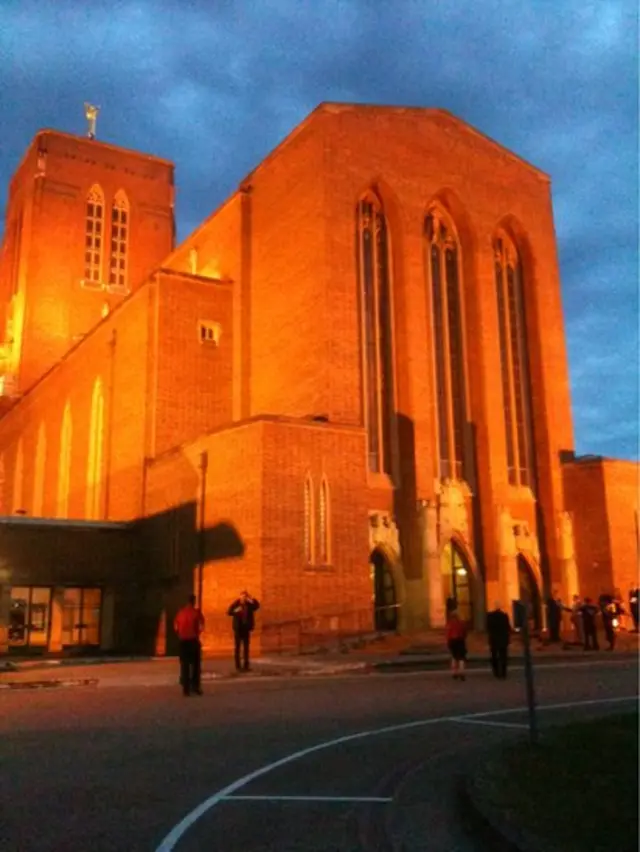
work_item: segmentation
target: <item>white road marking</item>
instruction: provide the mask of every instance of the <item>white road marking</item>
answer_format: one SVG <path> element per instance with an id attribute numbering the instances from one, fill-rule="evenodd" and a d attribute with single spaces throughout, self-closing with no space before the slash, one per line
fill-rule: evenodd
<path id="1" fill-rule="evenodd" d="M 460 715 L 430 718 L 392 725 L 347 735 L 317 744 L 295 752 L 243 776 L 210 796 L 183 818 L 166 836 L 157 848 L 155 852 L 173 852 L 181 838 L 202 816 L 251 782 L 275 770 L 315 753 L 343 744 L 371 737 L 447 722 L 521 713 L 525 712 L 529 709 L 525 706 Z M 565 709 L 593 705 L 619 703 L 632 700 L 638 702 L 638 695 L 568 702 L 539 706 L 538 711 Z"/>
<path id="2" fill-rule="evenodd" d="M 298 796 L 276 795 L 232 795 L 223 797 L 222 801 L 288 801 L 297 802 L 348 803 L 352 802 L 359 803 L 387 803 L 394 800 L 390 797 L 352 797 L 346 796 L 342 797 L 330 796 Z"/>
<path id="3" fill-rule="evenodd" d="M 454 720 L 457 723 L 490 726 L 504 728 L 524 729 L 528 729 L 529 726 L 526 724 L 498 722 L 481 719 L 473 719 L 461 717 Z"/>

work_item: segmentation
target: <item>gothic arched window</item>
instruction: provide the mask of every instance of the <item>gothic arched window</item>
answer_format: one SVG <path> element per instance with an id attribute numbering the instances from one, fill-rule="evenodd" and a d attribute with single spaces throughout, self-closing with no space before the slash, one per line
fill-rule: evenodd
<path id="1" fill-rule="evenodd" d="M 119 190 L 116 194 L 112 207 L 111 216 L 111 243 L 109 277 L 109 287 L 124 290 L 127 285 L 127 268 L 129 233 L 129 203 L 125 191 Z"/>
<path id="2" fill-rule="evenodd" d="M 104 239 L 104 195 L 99 185 L 94 185 L 90 190 L 87 196 L 86 205 L 85 232 L 85 251 L 84 280 L 86 284 L 101 287 L 101 276 Z"/>
<path id="3" fill-rule="evenodd" d="M 59 460 L 57 495 L 57 516 L 63 518 L 68 516 L 71 464 L 72 428 L 71 410 L 69 402 L 67 402 L 63 414 L 60 437 Z"/>
<path id="4" fill-rule="evenodd" d="M 103 388 L 101 379 L 97 378 L 94 384 L 92 396 L 87 471 L 86 519 L 99 519 L 102 507 L 103 463 L 104 429 L 104 399 Z"/>
<path id="5" fill-rule="evenodd" d="M 390 277 L 390 258 L 388 229 L 385 216 L 379 200 L 374 195 L 368 195 L 358 205 L 357 218 L 358 273 L 362 307 L 365 417 L 368 435 L 368 462 L 370 471 L 392 474 L 392 434 L 394 410 L 392 319 Z"/>
<path id="6" fill-rule="evenodd" d="M 309 474 L 305 477 L 304 488 L 304 546 L 305 562 L 310 565 L 314 560 L 314 512 L 313 481 Z"/>
<path id="7" fill-rule="evenodd" d="M 319 562 L 327 565 L 330 561 L 330 511 L 329 490 L 327 480 L 323 477 L 320 487 L 319 500 L 319 522 L 318 529 L 319 551 Z"/>
<path id="8" fill-rule="evenodd" d="M 502 231 L 494 241 L 495 274 L 498 310 L 501 369 L 507 458 L 508 480 L 511 485 L 532 486 L 533 463 L 532 456 L 533 445 L 531 403 L 525 315 L 523 297 L 521 263 L 515 243 Z"/>
<path id="9" fill-rule="evenodd" d="M 451 478 L 461 480 L 465 478 L 464 457 L 466 414 L 466 388 L 460 268 L 460 249 L 457 235 L 452 225 L 438 208 L 432 208 L 425 218 L 426 270 L 428 286 L 431 293 L 433 324 L 433 343 L 435 366 L 435 382 L 437 406 L 437 424 L 439 463 L 439 475 L 441 479 Z"/>

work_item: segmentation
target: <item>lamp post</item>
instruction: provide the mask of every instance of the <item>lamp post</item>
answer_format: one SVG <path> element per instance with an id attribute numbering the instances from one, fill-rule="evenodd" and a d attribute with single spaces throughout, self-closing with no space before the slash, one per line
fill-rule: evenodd
<path id="1" fill-rule="evenodd" d="M 517 620 L 521 627 L 523 642 L 524 666 L 527 701 L 529 721 L 529 730 L 531 745 L 537 744 L 538 738 L 538 733 L 535 690 L 532 661 L 530 642 L 529 621 L 527 609 L 526 605 L 521 601 L 515 601 L 515 608 L 517 616 Z"/>

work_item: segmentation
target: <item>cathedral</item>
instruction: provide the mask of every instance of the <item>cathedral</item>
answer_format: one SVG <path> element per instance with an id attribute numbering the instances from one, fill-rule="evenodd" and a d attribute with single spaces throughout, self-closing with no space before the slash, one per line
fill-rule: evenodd
<path id="1" fill-rule="evenodd" d="M 479 630 L 488 606 L 524 600 L 534 629 L 544 628 L 546 598 L 619 591 L 625 597 L 638 572 L 638 464 L 575 453 L 559 272 L 549 176 L 444 110 L 323 103 L 283 140 L 182 244 L 175 246 L 173 164 L 157 157 L 54 130 L 38 131 L 9 183 L 0 274 L 0 653 L 86 651 L 173 652 L 172 617 L 191 591 L 198 595 L 206 620 L 204 650 L 214 654 L 231 646 L 227 605 L 245 587 L 262 602 L 255 641 L 266 652 L 294 649 L 346 635 L 441 628 L 452 607 Z"/>

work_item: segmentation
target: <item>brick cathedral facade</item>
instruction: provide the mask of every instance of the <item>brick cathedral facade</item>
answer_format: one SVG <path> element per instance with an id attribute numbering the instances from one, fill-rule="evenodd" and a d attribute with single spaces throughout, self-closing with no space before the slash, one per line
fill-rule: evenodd
<path id="1" fill-rule="evenodd" d="M 38 132 L 11 181 L 0 267 L 0 295 L 5 333 L 1 354 L 0 482 L 6 550 L 0 571 L 0 648 L 4 645 L 133 647 L 152 640 L 159 651 L 168 646 L 170 617 L 188 590 L 199 594 L 207 621 L 205 649 L 228 645 L 227 603 L 245 586 L 262 601 L 259 638 L 266 649 L 300 644 L 304 636 L 386 628 L 407 630 L 442 626 L 449 605 L 481 628 L 486 606 L 526 598 L 538 627 L 544 619 L 543 599 L 556 590 L 563 598 L 627 587 L 637 575 L 637 465 L 575 459 L 560 286 L 549 177 L 443 110 L 322 104 L 238 186 L 238 190 L 179 246 L 174 248 L 174 166 L 160 159 L 55 131 Z"/>

